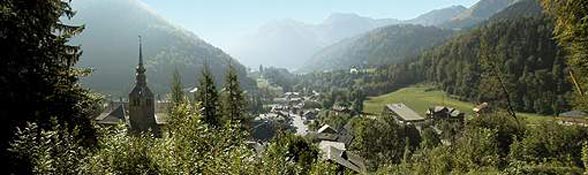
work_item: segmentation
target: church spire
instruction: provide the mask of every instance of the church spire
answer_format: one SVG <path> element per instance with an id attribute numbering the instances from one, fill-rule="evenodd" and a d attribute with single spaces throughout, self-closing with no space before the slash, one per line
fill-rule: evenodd
<path id="1" fill-rule="evenodd" d="M 136 69 L 136 85 L 139 86 L 146 86 L 146 82 L 145 69 L 143 66 L 142 47 L 142 42 L 140 34 L 138 37 L 139 39 L 139 63 Z"/>

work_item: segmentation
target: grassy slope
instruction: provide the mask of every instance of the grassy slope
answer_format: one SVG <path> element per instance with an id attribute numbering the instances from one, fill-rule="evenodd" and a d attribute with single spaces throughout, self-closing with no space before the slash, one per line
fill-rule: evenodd
<path id="1" fill-rule="evenodd" d="M 423 116 L 425 115 L 427 108 L 440 105 L 454 107 L 461 111 L 466 113 L 466 115 L 471 115 L 474 104 L 467 102 L 461 101 L 451 98 L 445 93 L 442 91 L 433 89 L 431 86 L 423 85 L 415 85 L 410 87 L 405 88 L 380 96 L 367 98 L 369 99 L 364 102 L 364 112 L 368 113 L 377 114 L 381 113 L 385 104 L 396 103 L 404 103 Z M 536 114 L 519 113 L 518 116 L 526 117 L 531 124 L 541 120 L 549 120 L 553 118 Z"/>

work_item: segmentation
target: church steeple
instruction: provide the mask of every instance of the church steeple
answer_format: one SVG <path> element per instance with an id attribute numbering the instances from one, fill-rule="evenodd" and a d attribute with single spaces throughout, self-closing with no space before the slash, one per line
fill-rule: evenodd
<path id="1" fill-rule="evenodd" d="M 160 136 L 160 131 L 159 127 L 156 122 L 155 115 L 155 103 L 153 94 L 147 85 L 145 72 L 146 71 L 143 65 L 142 49 L 142 45 L 141 36 L 139 36 L 139 62 L 136 68 L 136 82 L 135 86 L 129 94 L 129 122 L 131 131 L 135 133 L 147 132 L 149 131 L 156 136 Z"/>
<path id="2" fill-rule="evenodd" d="M 145 71 L 146 71 L 143 65 L 142 48 L 142 39 L 140 35 L 139 36 L 139 63 L 136 69 L 136 85 L 139 86 L 146 86 L 146 80 Z"/>

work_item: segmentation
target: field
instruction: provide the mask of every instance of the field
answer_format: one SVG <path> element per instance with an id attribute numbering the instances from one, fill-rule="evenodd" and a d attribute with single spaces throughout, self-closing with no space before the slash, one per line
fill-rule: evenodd
<path id="1" fill-rule="evenodd" d="M 416 85 L 405 88 L 383 95 L 375 97 L 369 97 L 364 103 L 364 113 L 381 114 L 385 104 L 396 103 L 404 103 L 420 114 L 424 116 L 426 111 L 429 107 L 440 106 L 447 106 L 456 108 L 470 117 L 473 112 L 472 109 L 475 105 L 472 103 L 462 101 L 449 97 L 445 92 L 434 89 L 430 86 L 426 85 Z M 552 120 L 552 117 L 526 113 L 518 113 L 518 116 L 524 117 L 531 123 L 535 123 L 542 120 Z"/>

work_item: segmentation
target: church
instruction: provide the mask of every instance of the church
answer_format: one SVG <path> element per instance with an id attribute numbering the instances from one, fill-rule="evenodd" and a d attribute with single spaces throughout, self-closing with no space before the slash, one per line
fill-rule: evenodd
<path id="1" fill-rule="evenodd" d="M 134 134 L 152 132 L 150 133 L 157 137 L 161 136 L 160 126 L 166 123 L 164 120 L 165 114 L 166 103 L 155 100 L 153 92 L 149 88 L 147 84 L 146 71 L 143 64 L 142 49 L 141 37 L 139 35 L 139 62 L 136 68 L 135 85 L 128 95 L 128 101 L 123 101 L 122 98 L 117 102 L 110 102 L 106 108 L 105 111 L 95 118 L 96 122 L 101 125 L 115 125 L 121 122 L 125 122 L 129 128 L 129 131 Z"/>

